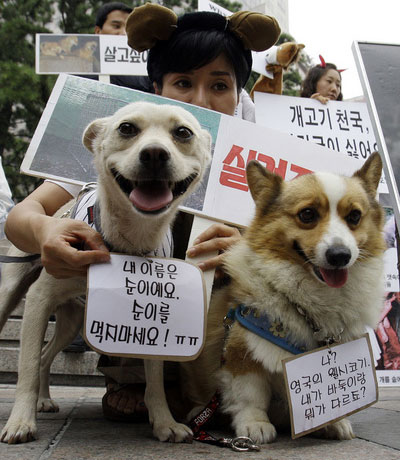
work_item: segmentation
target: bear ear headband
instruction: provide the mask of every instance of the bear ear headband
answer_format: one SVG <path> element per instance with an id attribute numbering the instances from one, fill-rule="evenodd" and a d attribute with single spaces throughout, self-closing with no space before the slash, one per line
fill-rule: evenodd
<path id="1" fill-rule="evenodd" d="M 126 30 L 128 38 L 128 43 L 130 47 L 140 52 L 153 47 L 159 41 L 167 41 L 178 27 L 178 16 L 171 10 L 158 4 L 146 3 L 146 4 L 135 8 L 128 18 L 126 26 Z M 273 46 L 280 34 L 280 28 L 276 20 L 272 17 L 258 13 L 246 11 L 240 11 L 226 18 L 226 28 L 239 38 L 246 49 L 257 51 L 263 51 Z M 198 30 L 202 30 L 200 26 Z"/>
<path id="2" fill-rule="evenodd" d="M 321 56 L 323 55 L 319 55 L 320 62 L 321 62 L 320 66 L 323 68 L 326 68 L 326 63 L 323 57 Z M 347 69 L 338 69 L 336 70 L 340 73 L 346 70 Z"/>

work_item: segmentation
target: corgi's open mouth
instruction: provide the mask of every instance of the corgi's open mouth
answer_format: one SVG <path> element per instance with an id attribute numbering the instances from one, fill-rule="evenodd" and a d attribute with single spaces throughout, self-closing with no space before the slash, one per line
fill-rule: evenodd
<path id="1" fill-rule="evenodd" d="M 312 263 L 298 243 L 297 241 L 294 241 L 293 247 L 296 251 L 312 268 L 315 275 L 320 281 L 325 282 L 328 286 L 332 287 L 337 288 L 344 286 L 347 281 L 348 277 L 348 269 L 344 268 L 326 269 L 328 268 L 319 267 Z"/>
<path id="2" fill-rule="evenodd" d="M 111 171 L 120 188 L 126 195 L 136 209 L 144 213 L 159 213 L 169 208 L 174 200 L 184 194 L 198 175 L 196 172 L 192 174 L 182 181 L 176 182 L 157 180 L 129 181 L 115 169 L 112 167 Z"/>

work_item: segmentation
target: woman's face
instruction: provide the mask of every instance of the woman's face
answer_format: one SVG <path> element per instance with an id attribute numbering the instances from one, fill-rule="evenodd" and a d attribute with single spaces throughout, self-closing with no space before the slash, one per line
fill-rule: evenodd
<path id="1" fill-rule="evenodd" d="M 333 69 L 329 69 L 318 81 L 316 87 L 316 92 L 323 96 L 328 98 L 331 100 L 337 100 L 338 97 L 341 91 L 341 78 L 339 72 Z"/>
<path id="2" fill-rule="evenodd" d="M 182 73 L 178 72 L 165 74 L 163 78 L 163 86 L 160 90 L 154 82 L 156 93 L 169 98 L 188 103 L 230 115 L 233 115 L 238 102 L 238 93 L 235 74 L 232 67 L 224 56 L 220 55 L 215 60 L 204 66 L 198 69 Z"/>

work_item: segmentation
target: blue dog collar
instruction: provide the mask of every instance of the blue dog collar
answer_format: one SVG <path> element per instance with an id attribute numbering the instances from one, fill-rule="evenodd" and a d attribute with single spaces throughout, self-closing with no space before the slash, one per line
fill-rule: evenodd
<path id="1" fill-rule="evenodd" d="M 300 354 L 306 352 L 306 347 L 302 346 L 298 347 L 294 345 L 289 341 L 286 330 L 281 322 L 271 322 L 267 315 L 259 313 L 257 309 L 251 308 L 244 305 L 240 304 L 233 313 L 233 309 L 228 313 L 228 317 L 232 318 L 234 313 L 234 319 L 247 329 L 263 338 L 288 351 L 293 354 Z"/>

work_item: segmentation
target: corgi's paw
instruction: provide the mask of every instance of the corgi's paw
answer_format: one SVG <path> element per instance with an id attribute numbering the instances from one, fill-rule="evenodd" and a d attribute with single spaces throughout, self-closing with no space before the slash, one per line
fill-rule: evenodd
<path id="1" fill-rule="evenodd" d="M 270 422 L 264 421 L 256 421 L 252 422 L 244 423 L 238 425 L 235 431 L 237 436 L 241 436 L 250 437 L 255 444 L 261 444 L 270 443 L 274 441 L 277 437 L 277 433 L 275 428 Z"/>
<path id="2" fill-rule="evenodd" d="M 59 407 L 57 403 L 50 398 L 39 398 L 38 400 L 37 407 L 37 411 L 40 412 L 59 412 Z"/>
<path id="3" fill-rule="evenodd" d="M 348 440 L 354 439 L 355 437 L 351 424 L 347 419 L 343 419 L 338 421 L 324 427 L 321 431 L 322 436 L 329 439 Z"/>
<path id="4" fill-rule="evenodd" d="M 161 441 L 165 441 L 173 443 L 191 443 L 193 440 L 193 433 L 190 428 L 183 424 L 175 422 L 169 423 L 153 423 L 153 435 Z"/>
<path id="5" fill-rule="evenodd" d="M 6 443 L 11 444 L 15 444 L 29 442 L 35 440 L 37 432 L 36 424 L 35 420 L 28 420 L 17 418 L 14 419 L 10 418 L 5 426 L 2 431 L 0 437 L 0 441 Z"/>

